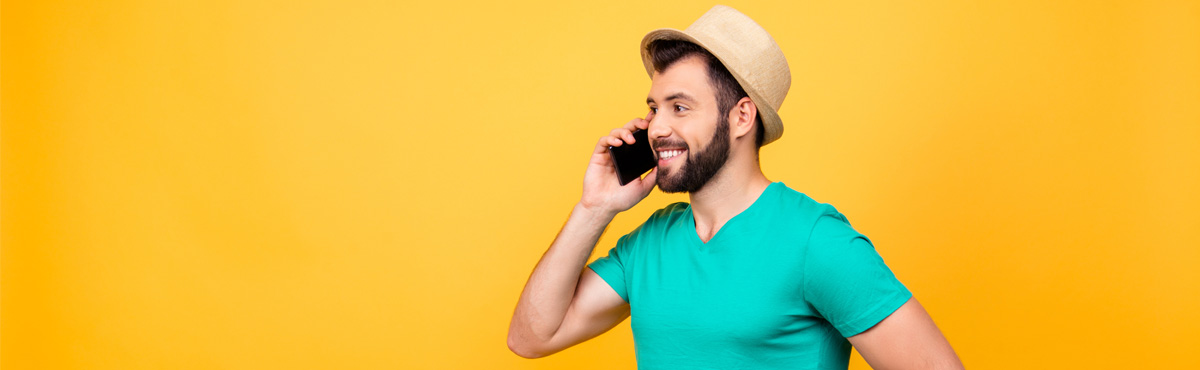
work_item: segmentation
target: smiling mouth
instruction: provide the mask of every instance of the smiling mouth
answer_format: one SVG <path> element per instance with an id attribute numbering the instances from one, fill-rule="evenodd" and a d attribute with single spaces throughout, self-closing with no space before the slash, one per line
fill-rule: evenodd
<path id="1" fill-rule="evenodd" d="M 661 165 L 668 163 L 675 158 L 686 154 L 687 150 L 685 149 L 670 149 L 668 150 L 661 150 L 657 151 L 658 155 L 658 164 Z"/>

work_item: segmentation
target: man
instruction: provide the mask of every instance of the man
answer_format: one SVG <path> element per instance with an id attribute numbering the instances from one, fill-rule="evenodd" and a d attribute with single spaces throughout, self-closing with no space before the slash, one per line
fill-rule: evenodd
<path id="1" fill-rule="evenodd" d="M 795 368 L 846 369 L 852 344 L 872 367 L 889 369 L 962 368 L 956 354 L 921 305 L 893 275 L 865 236 L 855 231 L 837 210 L 765 177 L 759 168 L 758 149 L 782 136 L 782 123 L 776 111 L 790 87 L 790 73 L 782 52 L 767 32 L 740 12 L 717 5 L 685 31 L 665 29 L 650 32 L 642 42 L 642 57 L 652 79 L 646 119 L 636 119 L 598 140 L 585 173 L 583 194 L 561 231 L 533 271 L 521 295 L 509 328 L 508 345 L 513 352 L 526 358 L 544 357 L 599 335 L 631 316 L 639 369 L 772 369 Z M 615 215 L 634 206 L 656 186 L 665 192 L 688 192 L 690 202 L 667 205 L 617 242 L 608 255 L 584 266 L 597 241 Z M 633 130 L 645 129 L 658 158 L 657 167 L 642 178 L 621 187 L 606 148 L 634 143 Z"/>

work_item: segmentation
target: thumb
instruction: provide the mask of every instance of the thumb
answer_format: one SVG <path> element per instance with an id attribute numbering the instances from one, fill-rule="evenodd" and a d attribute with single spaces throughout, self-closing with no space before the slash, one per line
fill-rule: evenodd
<path id="1" fill-rule="evenodd" d="M 648 175 L 640 180 L 642 188 L 643 193 L 648 194 L 653 188 L 656 184 L 657 178 L 657 166 L 650 171 Z"/>

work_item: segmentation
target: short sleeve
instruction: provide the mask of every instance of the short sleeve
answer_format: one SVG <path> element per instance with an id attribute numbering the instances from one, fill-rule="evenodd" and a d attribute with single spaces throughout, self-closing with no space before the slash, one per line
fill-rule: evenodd
<path id="1" fill-rule="evenodd" d="M 834 211 L 820 216 L 812 229 L 806 251 L 804 275 L 804 296 L 806 301 L 844 337 L 856 335 L 870 328 L 888 316 L 911 298 L 912 294 L 893 274 L 868 238 L 853 229 L 843 215 Z"/>
<path id="2" fill-rule="evenodd" d="M 629 254 L 628 250 L 629 246 L 628 240 L 630 236 L 627 234 L 619 239 L 616 245 L 608 251 L 607 255 L 592 262 L 587 266 L 591 269 L 612 287 L 612 288 L 625 302 L 629 302 L 625 271 Z"/>

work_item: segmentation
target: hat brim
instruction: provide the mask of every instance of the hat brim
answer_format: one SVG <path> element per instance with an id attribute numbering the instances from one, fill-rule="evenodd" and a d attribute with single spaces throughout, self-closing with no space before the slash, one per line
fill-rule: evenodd
<path id="1" fill-rule="evenodd" d="M 725 56 L 725 50 L 715 50 L 704 42 L 680 30 L 669 28 L 663 28 L 654 30 L 646 34 L 641 43 L 640 52 L 646 73 L 652 78 L 654 73 L 653 59 L 648 48 L 650 43 L 660 40 L 676 40 L 687 41 L 698 45 L 711 53 L 721 62 L 747 93 L 757 108 L 758 114 L 762 120 L 764 131 L 763 146 L 780 138 L 783 131 L 783 126 L 776 107 L 772 106 L 757 90 L 750 86 L 736 68 L 729 68 L 729 57 Z"/>

